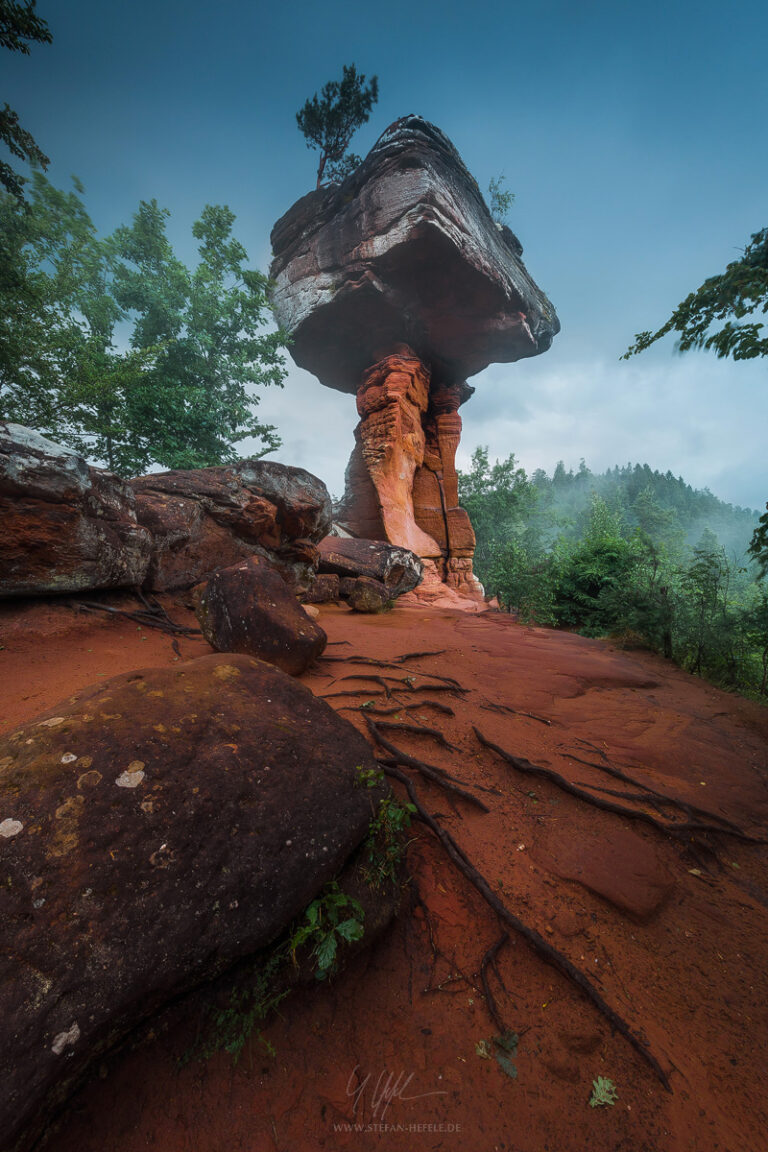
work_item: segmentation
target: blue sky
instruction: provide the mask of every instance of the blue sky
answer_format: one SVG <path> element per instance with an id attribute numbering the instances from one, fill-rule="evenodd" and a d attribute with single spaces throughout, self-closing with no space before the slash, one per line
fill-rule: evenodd
<path id="1" fill-rule="evenodd" d="M 618 359 L 638 330 L 658 327 L 687 293 L 738 255 L 751 234 L 767 224 L 768 146 L 766 139 L 768 6 L 761 2 L 604 2 L 394 2 L 378 5 L 338 0 L 272 5 L 236 0 L 141 0 L 115 5 L 99 0 L 38 0 L 38 11 L 52 29 L 53 45 L 33 47 L 31 57 L 3 53 L 2 99 L 9 101 L 52 160 L 49 177 L 60 186 L 74 173 L 84 182 L 90 215 L 104 232 L 129 219 L 140 199 L 156 198 L 172 212 L 171 234 L 182 257 L 194 260 L 190 226 L 206 202 L 229 204 L 239 219 L 235 229 L 256 266 L 267 269 L 271 224 L 314 183 L 315 159 L 294 125 L 297 108 L 348 62 L 380 79 L 380 101 L 352 146 L 363 154 L 392 120 L 410 111 L 426 116 L 448 133 L 482 187 L 502 172 L 516 197 L 508 222 L 523 242 L 528 269 L 554 302 L 563 330 L 545 356 L 515 365 L 493 366 L 472 380 L 478 391 L 464 408 L 463 463 L 477 444 L 488 444 L 493 458 L 514 452 L 527 469 L 586 461 L 593 470 L 631 460 L 670 470 L 734 503 L 761 508 L 768 496 L 765 438 L 768 415 L 766 363 L 719 361 L 707 354 L 675 355 L 671 337 L 628 363 Z M 261 416 L 277 424 L 285 442 L 276 458 L 314 470 L 339 495 L 356 417 L 353 398 L 333 393 L 293 366 L 283 391 L 263 392 Z"/>

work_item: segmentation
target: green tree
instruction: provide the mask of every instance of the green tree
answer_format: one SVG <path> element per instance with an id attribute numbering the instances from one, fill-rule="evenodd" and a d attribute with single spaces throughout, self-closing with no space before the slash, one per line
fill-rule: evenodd
<path id="1" fill-rule="evenodd" d="M 331 181 L 340 181 L 359 164 L 360 158 L 347 152 L 353 132 L 369 119 L 371 109 L 378 99 L 378 79 L 374 75 L 366 86 L 366 76 L 357 72 L 356 65 L 343 66 L 342 80 L 327 82 L 320 93 L 307 100 L 296 116 L 298 127 L 306 139 L 307 146 L 320 151 L 316 188 L 320 187 L 326 174 Z"/>
<path id="2" fill-rule="evenodd" d="M 758 526 L 755 530 L 748 551 L 759 567 L 761 576 L 765 577 L 768 573 L 768 503 L 765 511 L 760 518 Z"/>
<path id="3" fill-rule="evenodd" d="M 535 529 L 534 516 L 538 498 L 537 492 L 512 454 L 504 461 L 497 460 L 491 466 L 487 447 L 478 447 L 473 454 L 469 473 L 459 473 L 459 500 L 469 515 L 476 535 L 475 567 L 482 582 L 486 580 L 491 546 L 515 533 L 522 542 L 530 546 Z"/>
<path id="4" fill-rule="evenodd" d="M 624 355 L 623 360 L 642 351 L 671 331 L 680 333 L 678 347 L 680 351 L 698 348 L 713 350 L 719 358 L 731 356 L 736 360 L 749 359 L 768 354 L 768 338 L 762 334 L 763 324 L 755 319 L 758 314 L 768 312 L 768 227 L 752 235 L 740 259 L 729 263 L 724 272 L 709 278 L 677 307 L 667 322 L 655 333 L 643 332 L 636 335 L 635 342 Z M 721 321 L 726 321 L 713 331 L 711 327 Z"/>
<path id="5" fill-rule="evenodd" d="M 33 426 L 124 475 L 135 474 L 156 463 L 171 468 L 220 464 L 237 458 L 236 443 L 248 435 L 262 439 L 261 455 L 280 444 L 274 428 L 256 420 L 256 386 L 282 383 L 284 334 L 263 331 L 269 316 L 266 277 L 245 267 L 246 251 L 232 236 L 234 217 L 229 208 L 207 206 L 192 230 L 199 243 L 199 265 L 191 272 L 175 256 L 165 231 L 168 214 L 154 202 L 141 204 L 130 226 L 118 229 L 112 237 L 98 239 L 77 187 L 70 193 L 59 192 L 39 173 L 34 174 L 30 205 L 22 206 L 10 194 L 0 194 L 1 243 L 8 258 L 0 269 L 0 417 Z"/>
<path id="6" fill-rule="evenodd" d="M 35 0 L 0 0 L 0 47 L 29 55 L 29 42 L 49 43 L 53 40 L 47 23 L 35 13 Z M 21 126 L 17 113 L 6 103 L 0 111 L 0 141 L 18 159 L 46 168 L 49 161 L 28 131 Z M 24 180 L 6 161 L 0 160 L 0 185 L 19 200 L 23 199 L 23 188 Z"/>
<path id="7" fill-rule="evenodd" d="M 764 586 L 758 587 L 753 585 L 749 591 L 740 613 L 740 630 L 746 640 L 747 660 L 751 658 L 756 666 L 753 684 L 760 696 L 765 697 L 768 693 L 768 589 Z"/>
<path id="8" fill-rule="evenodd" d="M 505 224 L 515 198 L 514 192 L 502 189 L 502 185 L 506 182 L 506 177 L 502 174 L 497 177 L 491 178 L 488 188 L 488 202 L 491 215 L 495 223 L 500 227 Z"/>
<path id="9" fill-rule="evenodd" d="M 733 574 L 725 552 L 714 534 L 707 528 L 694 548 L 690 562 L 682 574 L 682 584 L 685 595 L 681 622 L 681 659 L 691 672 L 731 684 L 735 682 L 735 661 L 733 653 L 734 621 L 731 610 L 730 595 Z"/>
<path id="10" fill-rule="evenodd" d="M 131 346 L 144 354 L 158 350 L 156 363 L 146 387 L 135 397 L 131 421 L 151 430 L 154 460 L 168 468 L 199 467 L 237 460 L 236 442 L 248 436 L 263 440 L 260 456 L 280 445 L 274 426 L 261 424 L 254 413 L 259 401 L 252 388 L 272 384 L 281 386 L 285 373 L 284 357 L 285 335 L 282 331 L 263 332 L 269 316 L 268 278 L 244 266 L 248 253 L 231 234 L 235 216 L 228 207 L 208 205 L 193 228 L 201 260 L 191 274 L 173 253 L 165 228 L 169 213 L 154 202 L 141 204 L 130 227 L 118 229 L 114 238 L 120 262 L 115 275 L 115 299 L 133 318 Z"/>
<path id="11" fill-rule="evenodd" d="M 623 535 L 620 515 L 612 512 L 602 498 L 593 493 L 588 525 L 583 538 L 576 544 L 557 551 L 557 585 L 555 597 L 555 615 L 559 622 L 597 635 L 617 626 L 621 617 L 618 605 L 641 560 L 641 551 L 636 541 L 629 540 Z"/>

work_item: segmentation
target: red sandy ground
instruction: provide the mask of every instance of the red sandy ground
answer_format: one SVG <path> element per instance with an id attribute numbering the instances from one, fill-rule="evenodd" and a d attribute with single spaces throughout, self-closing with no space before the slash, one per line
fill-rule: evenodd
<path id="1" fill-rule="evenodd" d="M 320 620 L 330 636 L 327 652 L 350 662 L 322 661 L 304 680 L 318 696 L 358 687 L 363 694 L 329 700 L 336 708 L 378 698 L 379 684 L 338 680 L 351 674 L 416 675 L 414 700 L 437 700 L 455 709 L 453 719 L 425 707 L 415 717 L 442 730 L 459 751 L 447 751 L 428 737 L 389 731 L 391 741 L 467 780 L 498 789 L 487 815 L 419 780 L 419 793 L 512 910 L 586 971 L 608 1001 L 648 1043 L 672 1082 L 670 1095 L 643 1060 L 578 991 L 512 934 L 489 977 L 504 1023 L 520 1035 L 514 1080 L 476 1048 L 495 1034 L 477 976 L 482 956 L 500 935 L 498 920 L 421 825 L 415 823 L 407 860 L 413 884 L 401 916 L 383 939 L 330 983 L 293 992 L 264 1030 L 275 1057 L 256 1040 L 235 1067 L 226 1054 L 178 1069 L 190 1024 L 116 1058 L 77 1096 L 49 1145 L 50 1152 L 288 1152 L 373 1148 L 525 1152 L 763 1152 L 768 1147 L 765 1086 L 768 1049 L 768 872 L 764 848 L 721 837 L 718 860 L 694 857 L 662 832 L 586 805 L 544 781 L 521 775 L 479 745 L 471 725 L 508 750 L 568 777 L 620 790 L 627 787 L 564 753 L 600 763 L 599 749 L 617 766 L 661 791 L 720 814 L 758 835 L 768 824 L 768 715 L 758 707 L 706 685 L 652 655 L 620 652 L 604 642 L 523 626 L 500 614 L 471 615 L 402 605 L 383 617 L 356 616 L 343 607 L 323 607 Z M 4 609 L 0 622 L 3 732 L 103 676 L 178 660 L 168 636 L 123 620 L 79 615 L 65 604 Z M 389 660 L 408 651 L 445 651 L 412 661 L 402 673 L 353 664 L 355 654 Z M 459 678 L 467 694 L 425 693 L 416 669 Z M 614 1107 L 589 1108 L 592 1080 L 609 1076 L 619 1091 Z M 182 660 L 209 650 L 202 640 L 181 640 Z M 195 623 L 179 603 L 164 599 L 174 619 Z M 549 721 L 492 710 L 498 703 Z M 359 711 L 342 714 L 361 724 Z"/>

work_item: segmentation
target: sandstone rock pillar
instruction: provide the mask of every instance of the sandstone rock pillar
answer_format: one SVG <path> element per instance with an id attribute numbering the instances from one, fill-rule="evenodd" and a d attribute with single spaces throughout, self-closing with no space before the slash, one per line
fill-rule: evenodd
<path id="1" fill-rule="evenodd" d="M 430 369 L 404 344 L 366 370 L 357 394 L 357 405 L 361 420 L 356 433 L 356 444 L 347 471 L 345 496 L 339 514 L 340 520 L 357 535 L 380 538 L 413 551 L 426 561 L 426 574 L 473 598 L 482 594 L 482 589 L 472 572 L 475 538 L 467 513 L 458 505 L 458 478 L 454 462 L 462 427 L 458 409 L 462 399 L 462 385 L 432 384 Z"/>
<path id="2" fill-rule="evenodd" d="M 395 353 L 380 360 L 366 371 L 357 393 L 357 406 L 361 421 L 359 427 L 359 456 L 365 470 L 375 490 L 376 503 L 385 538 L 392 543 L 409 549 L 421 557 L 436 558 L 441 555 L 440 545 L 417 523 L 413 501 L 414 474 L 424 461 L 425 437 L 423 417 L 428 407 L 430 373 L 426 366 L 404 346 Z M 349 508 L 354 517 L 354 494 Z"/>
<path id="3" fill-rule="evenodd" d="M 430 393 L 428 409 L 424 423 L 426 445 L 423 464 L 417 471 L 414 481 L 414 506 L 417 523 L 436 538 L 441 547 L 442 559 L 438 566 L 440 576 L 447 585 L 462 593 L 473 596 L 482 595 L 482 588 L 472 571 L 472 559 L 475 547 L 475 537 L 468 514 L 459 505 L 458 482 L 455 459 L 461 435 L 462 423 L 458 410 L 462 397 L 462 385 L 433 383 Z"/>

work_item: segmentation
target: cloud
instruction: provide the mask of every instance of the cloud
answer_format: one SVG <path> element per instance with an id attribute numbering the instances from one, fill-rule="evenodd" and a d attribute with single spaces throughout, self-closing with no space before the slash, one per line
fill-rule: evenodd
<path id="1" fill-rule="evenodd" d="M 768 421 L 768 399 L 765 388 L 765 366 L 758 361 L 738 364 L 721 361 L 703 353 L 678 357 L 660 352 L 655 359 L 611 363 L 604 359 L 569 363 L 540 361 L 492 367 L 472 381 L 477 387 L 476 395 L 462 408 L 463 430 L 459 458 L 461 467 L 466 467 L 475 445 L 488 445 L 492 459 L 513 453 L 529 472 L 541 467 L 550 472 L 561 458 L 568 467 L 577 467 L 582 456 L 594 472 L 624 462 L 645 463 L 661 471 L 670 470 L 697 488 L 708 487 L 723 500 L 760 509 L 768 498 L 765 432 Z"/>
<path id="2" fill-rule="evenodd" d="M 616 464 L 645 463 L 663 472 L 670 470 L 697 488 L 706 488 L 730 503 L 762 509 L 768 497 L 768 470 L 765 465 L 768 406 L 764 365 L 758 361 L 735 364 L 704 354 L 674 355 L 662 348 L 628 363 L 599 358 L 570 361 L 553 351 L 549 356 L 512 365 L 495 365 L 472 379 L 476 394 L 462 407 L 463 431 L 458 457 L 459 466 L 466 468 L 476 445 L 488 445 L 492 460 L 514 454 L 529 473 L 540 467 L 551 473 L 559 459 L 575 469 L 582 457 L 595 473 Z M 358 420 L 354 397 L 322 386 L 312 375 L 291 365 L 284 389 L 266 389 L 260 394 L 259 417 L 278 426 L 284 446 L 269 458 L 305 468 L 322 479 L 336 497 L 343 493 L 345 468 L 353 445 L 353 432 Z M 243 441 L 239 451 L 248 453 L 248 441 Z"/>

